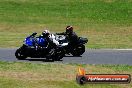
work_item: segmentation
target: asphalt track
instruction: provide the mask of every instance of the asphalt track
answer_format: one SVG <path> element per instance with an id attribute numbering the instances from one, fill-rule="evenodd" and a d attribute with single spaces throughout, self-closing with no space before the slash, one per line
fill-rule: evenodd
<path id="1" fill-rule="evenodd" d="M 132 50 L 126 50 L 118 49 L 120 50 L 112 49 L 87 49 L 85 53 L 80 57 L 76 57 L 68 56 L 64 57 L 62 61 L 56 61 L 53 63 L 73 63 L 88 64 L 123 64 L 132 65 Z M 24 62 L 28 62 L 43 63 L 51 63 L 49 62 L 45 62 L 44 59 L 45 58 L 27 58 L 27 60 L 17 60 L 14 54 L 16 50 L 16 48 L 11 48 L 13 49 L 7 48 L 0 48 L 0 61 L 9 61 L 13 62 L 11 61 Z"/>

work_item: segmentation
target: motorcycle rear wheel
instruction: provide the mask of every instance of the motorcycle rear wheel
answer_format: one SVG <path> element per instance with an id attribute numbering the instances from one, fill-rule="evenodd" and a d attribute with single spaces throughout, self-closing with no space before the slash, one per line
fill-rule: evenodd
<path id="1" fill-rule="evenodd" d="M 66 54 L 62 51 L 58 51 L 57 53 L 56 51 L 55 60 L 58 61 L 62 60 L 62 59 L 65 55 Z"/>
<path id="2" fill-rule="evenodd" d="M 46 55 L 46 61 L 52 61 L 52 63 L 55 59 L 54 51 L 55 53 L 54 49 L 49 50 L 51 51 Z"/>
<path id="3" fill-rule="evenodd" d="M 75 47 L 71 53 L 73 56 L 81 56 L 85 51 L 85 46 L 83 45 L 77 45 L 79 46 Z"/>

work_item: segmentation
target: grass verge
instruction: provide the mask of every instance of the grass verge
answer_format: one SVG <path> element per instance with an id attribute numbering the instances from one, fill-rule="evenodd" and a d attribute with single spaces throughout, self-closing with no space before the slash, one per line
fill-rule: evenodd
<path id="1" fill-rule="evenodd" d="M 130 84 L 89 84 L 82 86 L 78 85 L 75 80 L 75 75 L 76 77 L 78 67 L 80 66 L 84 68 L 86 68 L 85 69 L 87 73 L 101 74 L 114 74 L 118 73 L 127 74 L 125 73 L 130 74 L 132 75 L 132 66 L 126 65 L 98 65 L 74 64 L 65 64 L 47 63 L 38 63 L 40 64 L 33 63 L 15 62 L 4 62 L 0 61 L 0 84 L 1 88 L 39 88 L 108 88 L 106 87 L 113 88 L 128 88 L 132 87 L 132 86 L 131 82 Z"/>
<path id="2" fill-rule="evenodd" d="M 17 47 L 21 45 L 24 38 L 32 32 L 36 31 L 36 32 L 40 33 L 46 28 L 47 28 L 53 32 L 60 32 L 64 31 L 66 26 L 69 25 L 73 25 L 78 35 L 81 36 L 89 38 L 89 42 L 86 46 L 89 48 L 131 48 L 132 46 L 132 35 L 131 37 L 132 29 L 132 1 L 130 0 L 77 0 L 46 0 L 0 0 L 0 47 Z"/>

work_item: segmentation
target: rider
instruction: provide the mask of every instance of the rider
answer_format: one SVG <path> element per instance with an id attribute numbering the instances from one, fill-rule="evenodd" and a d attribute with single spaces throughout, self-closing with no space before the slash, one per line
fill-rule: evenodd
<path id="1" fill-rule="evenodd" d="M 51 34 L 49 30 L 45 30 L 41 33 L 43 34 L 39 37 L 47 38 L 46 39 L 49 44 L 50 49 L 52 46 L 52 48 L 60 44 L 59 43 L 59 42 L 55 40 L 55 36 L 52 34 Z"/>
<path id="2" fill-rule="evenodd" d="M 71 26 L 67 26 L 66 28 L 66 32 L 61 33 L 57 33 L 55 34 L 61 35 L 65 35 L 69 42 L 69 46 L 73 46 L 76 45 L 77 42 L 79 38 L 76 34 L 77 33 L 73 32 L 73 27 Z"/>

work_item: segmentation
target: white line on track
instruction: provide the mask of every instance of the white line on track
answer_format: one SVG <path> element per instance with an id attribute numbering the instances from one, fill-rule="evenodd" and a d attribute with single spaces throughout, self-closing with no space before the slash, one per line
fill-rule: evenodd
<path id="1" fill-rule="evenodd" d="M 113 50 L 121 50 L 121 51 L 132 51 L 132 49 L 113 49 Z M 112 50 L 112 49 L 111 49 Z"/>
<path id="2" fill-rule="evenodd" d="M 88 49 L 87 47 L 87 50 L 95 50 L 99 51 L 97 50 L 102 51 L 102 50 L 109 51 L 132 51 L 132 49 L 113 49 L 107 48 L 109 49 L 105 48 L 107 49 L 102 48 L 104 49 Z"/>

